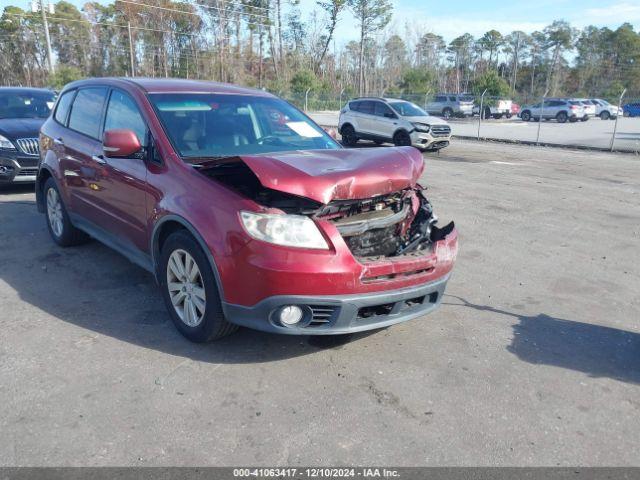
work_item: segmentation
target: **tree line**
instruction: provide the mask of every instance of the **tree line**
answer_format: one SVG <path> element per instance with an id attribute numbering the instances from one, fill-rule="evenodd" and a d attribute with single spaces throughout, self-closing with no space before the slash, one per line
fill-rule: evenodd
<path id="1" fill-rule="evenodd" d="M 303 17 L 298 0 L 117 0 L 109 4 L 89 2 L 80 9 L 65 1 L 56 2 L 54 12 L 47 13 L 55 73 L 48 66 L 45 30 L 42 15 L 13 6 L 5 7 L 0 18 L 0 85 L 51 86 L 59 88 L 68 81 L 87 76 L 137 76 L 209 79 L 263 88 L 282 95 L 300 96 L 310 90 L 316 96 L 339 97 L 359 94 L 427 95 L 439 92 L 478 93 L 487 89 L 488 94 L 526 101 L 545 94 L 616 98 L 625 87 L 631 96 L 640 96 L 640 35 L 628 22 L 615 29 L 590 26 L 578 30 L 561 19 L 536 32 L 490 30 L 477 39 L 467 32 L 448 42 L 435 32 L 438 24 L 423 26 L 409 24 L 399 27 L 393 21 L 393 7 L 389 0 L 317 0 L 314 9 Z M 358 38 L 345 43 L 335 36 L 340 23 L 354 26 Z"/>

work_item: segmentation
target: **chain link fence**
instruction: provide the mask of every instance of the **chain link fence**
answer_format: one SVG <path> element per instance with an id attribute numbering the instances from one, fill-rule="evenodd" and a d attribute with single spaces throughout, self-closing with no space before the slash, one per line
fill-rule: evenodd
<path id="1" fill-rule="evenodd" d="M 487 95 L 418 93 L 386 93 L 385 96 L 409 101 L 419 106 L 432 115 L 444 117 L 450 122 L 454 137 L 543 145 L 583 148 L 640 153 L 640 98 L 625 96 L 601 99 L 600 105 L 584 105 L 579 102 L 585 98 L 521 97 L 515 100 Z M 337 127 L 340 111 L 353 96 L 344 92 L 340 94 L 310 91 L 290 94 L 274 92 L 306 112 L 323 126 Z"/>

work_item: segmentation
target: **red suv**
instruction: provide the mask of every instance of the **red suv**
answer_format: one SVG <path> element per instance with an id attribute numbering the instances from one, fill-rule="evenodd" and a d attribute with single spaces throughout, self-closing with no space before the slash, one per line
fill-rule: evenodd
<path id="1" fill-rule="evenodd" d="M 265 92 L 216 83 L 162 79 L 108 79 L 85 80 L 69 84 L 60 94 L 55 109 L 40 131 L 41 158 L 36 187 L 38 209 L 46 215 L 48 228 L 55 242 L 63 247 L 78 244 L 90 236 L 110 246 L 155 275 L 174 324 L 189 340 L 201 342 L 217 339 L 241 326 L 285 334 L 340 334 L 382 327 L 423 315 L 439 305 L 457 253 L 457 234 L 452 222 L 441 229 L 418 180 L 424 169 L 421 153 L 412 147 L 345 149 L 295 107 Z"/>

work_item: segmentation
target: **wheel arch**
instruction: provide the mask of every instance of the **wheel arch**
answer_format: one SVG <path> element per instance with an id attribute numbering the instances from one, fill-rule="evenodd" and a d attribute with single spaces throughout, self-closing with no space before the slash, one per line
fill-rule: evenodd
<path id="1" fill-rule="evenodd" d="M 152 232 L 150 249 L 152 262 L 154 269 L 154 275 L 158 284 L 160 284 L 161 275 L 159 262 L 162 245 L 171 234 L 177 231 L 182 230 L 189 232 L 199 245 L 207 258 L 212 269 L 220 297 L 224 306 L 224 291 L 218 267 L 213 256 L 204 239 L 193 225 L 187 220 L 180 216 L 172 214 L 168 214 L 157 221 Z"/>
<path id="2" fill-rule="evenodd" d="M 55 178 L 52 172 L 48 166 L 42 165 L 38 172 L 36 179 L 35 186 L 36 205 L 38 213 L 45 213 L 44 194 L 44 186 L 49 178 Z"/>
<path id="3" fill-rule="evenodd" d="M 408 134 L 410 137 L 410 133 L 408 129 L 404 127 L 398 127 L 393 133 L 391 137 L 392 140 L 396 138 L 394 137 L 399 133 L 403 132 Z"/>
<path id="4" fill-rule="evenodd" d="M 355 132 L 355 126 L 350 122 L 352 121 L 347 121 L 343 123 L 339 130 L 339 132 L 341 135 L 345 127 L 349 126 L 353 128 Z"/>

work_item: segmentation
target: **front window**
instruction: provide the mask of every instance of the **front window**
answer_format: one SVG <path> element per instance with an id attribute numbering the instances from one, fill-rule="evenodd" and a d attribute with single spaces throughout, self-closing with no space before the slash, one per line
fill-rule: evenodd
<path id="1" fill-rule="evenodd" d="M 404 101 L 399 102 L 394 102 L 390 103 L 391 107 L 401 116 L 427 116 L 428 114 L 418 106 L 410 102 Z"/>
<path id="2" fill-rule="evenodd" d="M 186 94 L 154 94 L 150 97 L 167 134 L 180 155 L 185 159 L 218 157 L 288 151 L 320 149 L 335 149 L 342 148 L 327 133 L 308 119 L 304 114 L 280 99 L 268 97 L 239 95 L 184 93 Z"/>
<path id="3" fill-rule="evenodd" d="M 53 93 L 39 92 L 17 92 L 6 93 L 0 92 L 0 119 L 9 118 L 19 119 L 34 118 L 39 118 L 43 119 L 48 117 L 55 102 L 55 97 Z"/>

